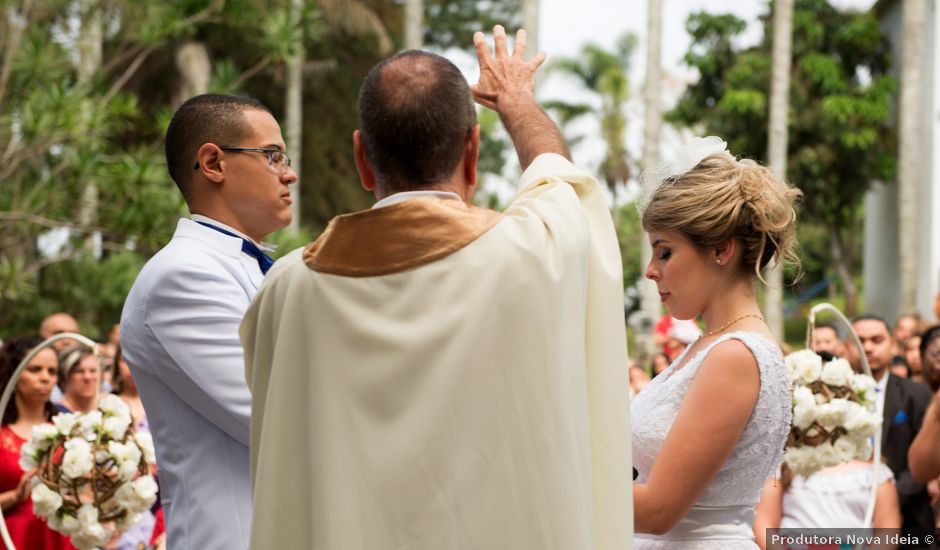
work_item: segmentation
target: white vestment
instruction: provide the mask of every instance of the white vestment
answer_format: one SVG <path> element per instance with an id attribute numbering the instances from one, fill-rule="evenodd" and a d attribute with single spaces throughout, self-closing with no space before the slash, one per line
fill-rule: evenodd
<path id="1" fill-rule="evenodd" d="M 247 380 L 252 393 L 251 450 L 253 509 L 251 548 L 335 550 L 444 550 L 619 550 L 631 548 L 633 518 L 627 363 L 620 254 L 612 222 L 597 182 L 556 154 L 539 156 L 522 176 L 522 190 L 503 214 L 444 199 L 420 198 L 336 218 L 316 242 L 277 261 L 241 325 Z"/>

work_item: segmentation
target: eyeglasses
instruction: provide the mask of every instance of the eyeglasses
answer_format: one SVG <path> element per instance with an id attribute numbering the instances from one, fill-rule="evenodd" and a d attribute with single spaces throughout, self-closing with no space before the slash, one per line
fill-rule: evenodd
<path id="1" fill-rule="evenodd" d="M 238 147 L 220 146 L 219 148 L 225 151 L 236 152 L 248 152 L 261 153 L 266 155 L 268 159 L 268 166 L 271 171 L 278 176 L 282 176 L 287 172 L 291 165 L 291 159 L 287 154 L 279 149 L 267 148 L 250 148 Z M 194 170 L 199 169 L 199 162 L 197 161 L 194 166 Z"/>

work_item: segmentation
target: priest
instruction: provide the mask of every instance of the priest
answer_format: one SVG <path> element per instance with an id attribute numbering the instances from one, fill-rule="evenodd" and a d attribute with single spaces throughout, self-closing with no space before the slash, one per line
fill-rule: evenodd
<path id="1" fill-rule="evenodd" d="M 520 30 L 510 54 L 503 27 L 494 28 L 495 54 L 479 32 L 474 36 L 482 74 L 472 91 L 457 68 L 442 56 L 410 50 L 379 63 L 366 77 L 359 94 L 360 128 L 352 137 L 361 183 L 379 199 L 372 209 L 336 217 L 316 241 L 276 262 L 241 326 L 248 383 L 252 393 L 251 458 L 253 502 L 251 548 L 378 549 L 434 550 L 452 548 L 499 550 L 572 549 L 619 550 L 630 548 L 632 528 L 628 387 L 621 263 L 615 231 L 597 180 L 572 165 L 561 133 L 534 99 L 534 77 L 545 54 L 524 61 L 525 33 Z M 503 213 L 473 206 L 480 137 L 472 98 L 499 113 L 524 168 L 517 196 Z"/>

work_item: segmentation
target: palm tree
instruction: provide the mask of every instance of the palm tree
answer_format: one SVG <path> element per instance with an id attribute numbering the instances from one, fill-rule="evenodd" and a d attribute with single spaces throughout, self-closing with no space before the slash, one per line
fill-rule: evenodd
<path id="1" fill-rule="evenodd" d="M 404 19 L 404 49 L 420 49 L 423 45 L 423 0 L 405 0 Z"/>
<path id="2" fill-rule="evenodd" d="M 771 170 L 780 179 L 786 179 L 788 130 L 788 111 L 790 80 L 792 33 L 793 11 L 794 7 L 793 0 L 776 0 L 774 7 L 774 32 L 772 48 L 772 72 L 768 140 L 768 157 Z M 767 324 L 775 336 L 780 340 L 784 340 L 782 293 L 783 278 L 781 265 L 777 264 L 768 268 L 766 275 L 768 284 L 765 297 L 764 312 Z"/>
<path id="3" fill-rule="evenodd" d="M 627 124 L 625 105 L 629 98 L 628 75 L 631 57 L 637 43 L 635 35 L 629 33 L 624 35 L 617 41 L 614 51 L 608 51 L 594 44 L 585 45 L 577 57 L 558 59 L 548 67 L 551 71 L 564 73 L 575 77 L 583 87 L 597 95 L 601 102 L 600 110 L 586 103 L 570 103 L 558 100 L 544 102 L 546 108 L 555 111 L 560 117 L 562 126 L 583 115 L 597 113 L 603 139 L 606 145 L 606 152 L 600 168 L 601 176 L 613 193 L 627 182 L 631 175 L 629 154 L 626 148 L 625 135 Z"/>
<path id="4" fill-rule="evenodd" d="M 642 164 L 644 168 L 654 166 L 660 162 L 660 133 L 662 118 L 660 86 L 661 82 L 661 52 L 662 4 L 661 0 L 648 0 L 647 44 L 646 71 L 643 94 L 644 106 L 644 138 Z M 641 308 L 646 318 L 655 322 L 659 316 L 661 306 L 655 283 L 644 278 L 639 283 L 641 294 Z M 655 351 L 651 330 L 638 332 L 644 338 L 637 338 L 638 358 L 642 364 L 646 364 Z M 640 238 L 642 248 L 640 272 L 642 273 L 652 256 L 652 250 L 647 238 Z"/>
<path id="5" fill-rule="evenodd" d="M 898 244 L 900 272 L 900 310 L 904 313 L 916 311 L 918 253 L 918 186 L 921 175 L 922 138 L 920 132 L 922 106 L 923 72 L 925 40 L 926 0 L 908 0 L 902 3 L 902 58 L 900 92 L 899 165 L 898 183 L 899 187 L 899 240 Z"/>

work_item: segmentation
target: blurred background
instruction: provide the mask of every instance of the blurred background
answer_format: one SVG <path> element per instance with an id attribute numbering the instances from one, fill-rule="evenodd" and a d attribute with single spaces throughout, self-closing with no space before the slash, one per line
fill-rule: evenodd
<path id="1" fill-rule="evenodd" d="M 451 58 L 473 83 L 478 76 L 470 36 L 499 22 L 512 31 L 524 25 L 530 34 L 530 50 L 549 53 L 536 93 L 571 142 L 574 160 L 605 183 L 621 244 L 631 355 L 644 359 L 652 352 L 652 328 L 663 313 L 654 289 L 643 282 L 645 241 L 633 202 L 641 192 L 638 176 L 644 167 L 666 162 L 695 135 L 718 135 L 728 141 L 731 153 L 764 163 L 805 191 L 798 222 L 804 273 L 770 273 L 764 311 L 780 339 L 799 346 L 805 334 L 805 312 L 813 303 L 830 300 L 850 315 L 870 310 L 892 320 L 907 312 L 933 323 L 940 276 L 940 229 L 933 213 L 940 211 L 940 86 L 935 85 L 940 65 L 940 17 L 934 3 L 923 0 L 685 0 L 267 0 L 169 0 L 158 2 L 119 0 L 0 0 L 0 339 L 35 330 L 44 316 L 60 310 L 76 316 L 83 333 L 103 339 L 118 320 L 125 295 L 141 267 L 169 238 L 185 206 L 164 165 L 163 133 L 175 108 L 195 93 L 213 92 L 253 95 L 270 107 L 279 121 L 299 174 L 294 225 L 272 236 L 283 254 L 315 238 L 333 216 L 369 207 L 374 199 L 359 187 L 350 140 L 357 123 L 356 97 L 363 75 L 380 59 L 406 48 L 426 48 Z M 476 202 L 499 209 L 511 199 L 519 167 L 496 115 L 482 109 L 481 185 Z"/>

